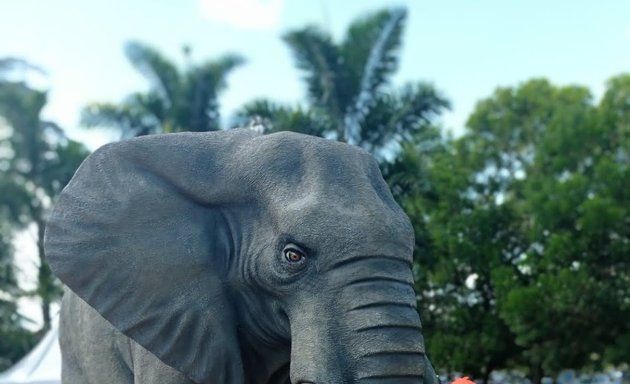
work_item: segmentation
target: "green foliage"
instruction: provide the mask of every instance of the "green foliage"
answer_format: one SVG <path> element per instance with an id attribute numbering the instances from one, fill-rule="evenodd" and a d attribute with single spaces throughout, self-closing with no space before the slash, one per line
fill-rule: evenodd
<path id="1" fill-rule="evenodd" d="M 186 131 L 212 131 L 220 128 L 220 121 L 218 97 L 227 85 L 227 75 L 245 61 L 237 54 L 227 54 L 215 60 L 207 61 L 194 65 L 190 65 L 182 72 L 171 61 L 154 48 L 137 42 L 130 42 L 125 51 L 130 62 L 149 82 L 151 88 L 148 92 L 131 94 L 121 104 L 103 103 L 94 103 L 83 109 L 81 123 L 88 127 L 106 127 L 118 130 L 123 138 L 150 134 Z"/>
<path id="2" fill-rule="evenodd" d="M 349 89 L 339 82 L 342 70 L 339 58 L 338 48 L 333 42 L 329 35 L 315 27 L 309 27 L 286 34 L 284 39 L 293 52 L 297 67 L 306 73 L 304 79 L 307 85 L 309 101 L 315 106 L 322 109 L 334 119 L 335 123 L 341 124 L 348 99 L 344 93 Z"/>
<path id="3" fill-rule="evenodd" d="M 22 327 L 23 319 L 17 313 L 17 307 L 14 302 L 5 300 L 0 297 L 0 371 L 4 371 L 26 354 L 33 346 L 37 340 L 37 336 L 31 333 Z"/>
<path id="4" fill-rule="evenodd" d="M 16 298 L 20 296 L 21 292 L 18 286 L 12 261 L 13 251 L 9 236 L 7 234 L 7 229 L 4 223 L 5 218 L 0 212 L 0 219 L 4 221 L 0 225 L 0 371 L 3 371 L 20 358 L 31 348 L 35 340 L 35 336 L 23 328 L 25 319 L 18 315 L 17 310 Z M 0 188 L 0 194 L 5 191 Z"/>
<path id="5" fill-rule="evenodd" d="M 620 93 L 630 94 L 628 76 L 612 79 L 601 106 L 594 105 L 588 91 L 575 87 L 556 88 L 549 86 L 547 92 L 538 95 L 547 110 L 546 119 L 537 121 L 543 128 L 529 140 L 534 149 L 531 161 L 522 165 L 522 172 L 527 176 L 520 180 L 511 180 L 507 187 L 514 195 L 507 201 L 518 210 L 525 238 L 521 266 L 527 272 L 528 280 L 519 284 L 503 285 L 501 290 L 502 304 L 501 313 L 517 336 L 517 342 L 523 346 L 531 359 L 540 359 L 540 351 L 552 349 L 557 352 L 542 359 L 542 366 L 548 369 L 583 366 L 588 364 L 601 365 L 601 359 L 609 345 L 614 344 L 619 336 L 630 332 L 627 320 L 630 315 L 630 279 L 629 251 L 630 217 L 627 187 L 630 183 L 628 161 L 623 161 L 630 147 L 621 145 L 624 114 L 623 104 L 611 111 L 607 102 Z M 516 122 L 527 128 L 531 123 L 523 119 Z M 579 342 L 571 340 L 575 334 L 581 334 Z M 594 360 L 590 356 L 601 356 Z"/>
<path id="6" fill-rule="evenodd" d="M 563 368 L 602 367 L 606 364 L 629 362 L 628 343 L 630 308 L 630 200 L 630 146 L 628 141 L 630 125 L 630 74 L 611 78 L 602 101 L 596 105 L 587 89 L 575 86 L 557 87 L 545 80 L 535 79 L 514 88 L 500 88 L 491 97 L 479 102 L 468 122 L 468 133 L 457 140 L 445 143 L 442 150 L 425 157 L 417 148 L 407 146 L 397 161 L 416 175 L 408 180 L 425 180 L 399 196 L 418 232 L 416 267 L 429 349 L 437 366 L 461 370 L 478 377 L 486 377 L 489 369 L 526 366 L 537 383 L 544 371 L 555 372 Z"/>
<path id="7" fill-rule="evenodd" d="M 45 218 L 52 201 L 70 179 L 78 166 L 88 153 L 84 146 L 67 138 L 56 124 L 42 119 L 41 114 L 47 99 L 46 92 L 33 89 L 23 82 L 3 78 L 0 82 L 0 117 L 1 121 L 0 152 L 0 202 L 2 203 L 0 211 L 0 232 L 5 242 L 9 242 L 14 234 L 33 224 L 37 232 L 35 236 L 39 260 L 38 283 L 36 292 L 30 293 L 41 298 L 44 328 L 49 328 L 51 319 L 50 305 L 60 297 L 62 291 L 44 260 L 43 241 Z M 17 287 L 14 281 L 9 279 L 12 275 L 9 268 L 1 272 L 6 281 Z M 5 263 L 11 263 L 12 247 L 5 247 Z M 0 294 L 4 291 L 15 296 L 17 291 L 8 291 L 0 282 Z M 11 324 L 18 324 L 17 315 L 12 315 Z M 5 305 L 8 309 L 16 304 L 8 300 Z"/>
<path id="8" fill-rule="evenodd" d="M 406 15 L 405 9 L 391 9 L 370 14 L 352 23 L 342 41 L 338 43 L 326 32 L 317 27 L 311 26 L 289 32 L 284 35 L 284 40 L 293 54 L 297 68 L 303 72 L 309 103 L 308 108 L 277 105 L 270 101 L 257 101 L 257 108 L 252 104 L 245 106 L 238 114 L 240 121 L 261 119 L 273 126 L 272 131 L 289 130 L 346 141 L 361 146 L 374 154 L 382 161 L 387 155 L 398 151 L 401 143 L 427 128 L 428 123 L 449 106 L 447 100 L 430 85 L 422 83 L 408 84 L 399 89 L 391 87 L 391 78 L 398 68 L 399 54 Z M 312 122 L 311 118 L 319 119 L 319 123 Z M 289 123 L 299 123 L 304 125 L 293 125 Z M 273 107 L 264 109 L 264 105 Z"/>
<path id="9" fill-rule="evenodd" d="M 511 263 L 502 251 L 512 246 L 514 229 L 511 223 L 514 214 L 508 207 L 488 205 L 473 194 L 470 164 L 462 161 L 452 141 L 435 141 L 435 145 L 426 147 L 427 140 L 421 140 L 425 145 L 405 147 L 397 162 L 403 169 L 402 173 L 413 172 L 406 176 L 412 181 L 424 180 L 419 184 L 410 184 L 405 193 L 397 195 L 416 230 L 416 243 L 415 268 L 417 289 L 422 298 L 419 302 L 429 353 L 435 366 L 447 372 L 460 371 L 485 380 L 494 369 L 504 367 L 518 355 L 519 350 L 506 324 L 498 315 L 492 277 L 493 269 Z M 392 177 L 397 173 L 390 173 L 389 182 L 395 186 L 400 185 Z"/>
<path id="10" fill-rule="evenodd" d="M 7 234 L 7 229 L 5 224 L 0 229 L 0 294 L 4 294 L 13 297 L 20 293 L 12 261 L 13 248 L 10 242 L 10 238 Z M 9 301 L 6 299 L 5 303 Z M 7 218 L 3 217 L 1 218 L 5 219 Z"/>
<path id="11" fill-rule="evenodd" d="M 309 100 L 314 107 L 320 108 L 335 121 L 337 139 L 357 143 L 361 138 L 360 132 L 351 132 L 353 122 L 348 121 L 351 115 L 364 115 L 374 103 L 374 99 L 386 85 L 398 66 L 398 52 L 407 12 L 402 9 L 392 9 L 378 12 L 358 20 L 351 24 L 343 41 L 339 44 L 335 43 L 330 35 L 316 27 L 312 26 L 286 33 L 284 39 L 294 55 L 297 67 L 304 72 Z"/>
<path id="12" fill-rule="evenodd" d="M 305 109 L 301 107 L 292 108 L 274 103 L 265 99 L 258 99 L 244 105 L 237 113 L 237 119 L 243 122 L 247 121 L 251 119 L 250 124 L 254 124 L 259 123 L 263 125 L 266 133 L 270 133 L 289 130 L 296 132 L 318 136 L 323 136 L 327 132 L 331 130 L 332 124 L 327 115 L 319 113 L 313 109 Z"/>

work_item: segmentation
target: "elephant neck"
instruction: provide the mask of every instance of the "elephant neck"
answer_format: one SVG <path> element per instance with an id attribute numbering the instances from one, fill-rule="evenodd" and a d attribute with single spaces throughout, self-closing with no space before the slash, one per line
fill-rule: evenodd
<path id="1" fill-rule="evenodd" d="M 255 335 L 245 328 L 239 328 L 238 336 L 241 347 L 241 354 L 244 368 L 248 384 L 268 384 L 285 383 L 288 376 L 288 368 L 290 360 L 290 346 L 281 344 L 271 345 L 263 343 L 259 337 Z M 285 379 L 278 379 L 281 377 Z"/>
<path id="2" fill-rule="evenodd" d="M 232 302 L 235 303 L 238 322 L 238 335 L 244 367 L 249 378 L 247 383 L 256 384 L 272 384 L 276 382 L 276 378 L 282 375 L 283 367 L 288 366 L 290 359 L 290 331 L 288 327 L 288 319 L 281 313 L 273 309 L 279 307 L 274 304 L 274 299 L 263 294 L 259 291 L 255 292 L 247 287 L 240 286 L 232 290 Z"/>

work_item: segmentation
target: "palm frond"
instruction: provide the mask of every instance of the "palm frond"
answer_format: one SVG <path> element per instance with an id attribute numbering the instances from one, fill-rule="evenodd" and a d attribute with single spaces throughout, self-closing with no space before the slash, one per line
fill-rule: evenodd
<path id="1" fill-rule="evenodd" d="M 340 47 L 341 54 L 348 68 L 348 84 L 352 89 L 352 94 L 358 96 L 369 61 L 374 61 L 369 66 L 372 73 L 366 77 L 371 77 L 374 90 L 386 84 L 389 78 L 397 69 L 399 52 L 406 13 L 405 9 L 393 9 L 378 12 L 359 19 L 351 24 Z"/>
<path id="2" fill-rule="evenodd" d="M 127 102 L 119 105 L 107 103 L 93 103 L 84 108 L 81 113 L 81 124 L 89 128 L 106 128 L 118 130 L 121 134 L 121 138 L 126 138 L 155 133 L 161 133 L 162 127 L 159 120 L 154 116 L 148 114 L 144 106 L 134 103 Z"/>
<path id="3" fill-rule="evenodd" d="M 322 114 L 312 109 L 304 109 L 300 107 L 293 108 L 289 106 L 278 104 L 266 99 L 258 99 L 244 105 L 236 114 L 238 125 L 242 126 L 247 125 L 254 121 L 262 123 L 265 133 L 270 133 L 282 131 L 291 131 L 310 135 L 323 137 L 329 132 L 334 131 L 334 124 Z"/>
<path id="4" fill-rule="evenodd" d="M 394 197 L 404 206 L 408 196 L 419 193 L 429 200 L 433 200 L 437 198 L 436 192 L 432 184 L 429 179 L 429 173 L 428 169 L 432 160 L 444 155 L 447 150 L 444 139 L 440 139 L 440 133 L 436 127 L 427 127 L 424 131 L 415 135 L 408 141 L 401 143 L 400 150 L 391 161 L 386 161 L 381 163 L 381 169 L 383 176 L 388 183 Z"/>
<path id="5" fill-rule="evenodd" d="M 186 90 L 186 99 L 180 101 L 185 101 L 187 105 L 182 105 L 178 108 L 182 118 L 177 120 L 186 121 L 185 129 L 192 131 L 207 131 L 219 129 L 220 122 L 218 94 L 226 88 L 227 84 L 227 77 L 230 72 L 245 62 L 242 56 L 235 54 L 227 54 L 216 60 L 209 61 L 193 68 L 187 73 L 185 86 Z"/>
<path id="6" fill-rule="evenodd" d="M 309 27 L 284 34 L 284 39 L 291 49 L 298 68 L 305 72 L 305 79 L 308 89 L 308 95 L 313 104 L 326 109 L 330 115 L 341 121 L 347 103 L 340 93 L 344 88 L 340 77 L 343 72 L 342 68 L 343 64 L 340 59 L 338 48 L 333 42 L 329 35 L 314 27 Z"/>
<path id="7" fill-rule="evenodd" d="M 40 183 L 42 187 L 50 196 L 57 196 L 70 180 L 81 163 L 89 155 L 89 151 L 82 143 L 67 139 L 55 146 L 54 151 L 50 151 L 47 155 L 47 161 L 41 173 L 43 177 L 41 178 Z"/>
<path id="8" fill-rule="evenodd" d="M 35 125 L 38 118 L 47 101 L 47 93 L 42 91 L 31 89 L 25 83 L 17 82 L 4 83 L 0 89 L 0 114 L 7 119 L 12 126 L 16 129 L 23 125 Z"/>
<path id="9" fill-rule="evenodd" d="M 356 142 L 360 133 L 361 125 L 370 108 L 375 102 L 379 89 L 386 84 L 390 75 L 397 69 L 398 61 L 398 52 L 401 42 L 401 37 L 407 13 L 405 9 L 395 9 L 387 11 L 383 11 L 355 23 L 350 27 L 346 40 L 342 46 L 345 61 L 354 65 L 352 72 L 355 76 L 353 87 L 356 89 L 354 96 L 354 103 L 351 108 L 347 109 L 345 119 L 347 134 L 351 142 Z"/>
<path id="10" fill-rule="evenodd" d="M 15 71 L 32 71 L 36 72 L 40 74 L 46 74 L 46 72 L 41 68 L 28 62 L 28 61 L 19 58 L 9 57 L 4 58 L 0 59 L 0 76 L 4 77 L 11 73 Z"/>
<path id="11" fill-rule="evenodd" d="M 422 156 L 411 143 L 404 143 L 400 152 L 391 162 L 385 162 L 382 166 L 382 173 L 390 188 L 394 197 L 399 201 L 404 200 L 404 197 L 414 192 L 425 189 L 423 185 L 425 181 L 424 177 Z"/>
<path id="12" fill-rule="evenodd" d="M 42 128 L 40 116 L 47 100 L 46 92 L 30 89 L 23 83 L 7 82 L 0 87 L 0 114 L 12 129 L 11 145 L 14 155 L 12 160 L 23 173 L 35 173 L 41 158 L 39 154 L 49 146 L 44 136 L 46 132 Z"/>
<path id="13" fill-rule="evenodd" d="M 166 105 L 170 105 L 177 99 L 180 86 L 180 76 L 176 66 L 158 51 L 150 46 L 137 42 L 129 42 L 125 48 L 125 52 L 132 65 L 149 80 L 153 88 L 158 91 L 163 100 Z"/>
<path id="14" fill-rule="evenodd" d="M 369 110 L 362 126 L 360 134 L 357 138 L 357 144 L 372 152 L 378 157 L 383 149 L 392 151 L 396 148 L 391 144 L 411 140 L 430 125 L 441 112 L 450 107 L 449 101 L 429 84 L 424 83 L 406 84 L 402 89 L 392 93 L 378 95 L 373 106 Z"/>
<path id="15" fill-rule="evenodd" d="M 26 209 L 34 197 L 31 192 L 27 190 L 24 184 L 17 182 L 15 178 L 7 173 L 0 176 L 0 217 L 11 222 L 13 224 L 20 226 L 28 224 L 28 220 L 25 219 L 27 213 Z"/>
<path id="16" fill-rule="evenodd" d="M 206 80 L 208 84 L 213 86 L 214 89 L 221 90 L 227 86 L 226 80 L 227 76 L 231 71 L 245 63 L 245 59 L 241 55 L 235 54 L 227 54 L 215 60 L 208 61 L 198 66 L 192 71 L 198 80 Z"/>
<path id="17" fill-rule="evenodd" d="M 7 293 L 14 297 L 15 297 L 22 293 L 17 282 L 16 271 L 13 262 L 14 247 L 12 243 L 12 237 L 9 229 L 2 228 L 5 226 L 0 224 L 0 292 Z M 3 326 L 2 322 L 5 322 L 12 317 L 2 313 L 3 309 L 2 306 L 7 306 L 7 301 L 0 299 L 0 316 L 3 320 L 0 323 L 0 330 Z"/>
<path id="18" fill-rule="evenodd" d="M 395 94 L 396 106 L 394 115 L 391 124 L 395 126 L 397 131 L 403 138 L 408 139 L 417 133 L 417 127 L 432 123 L 434 119 L 444 111 L 450 109 L 451 105 L 444 95 L 429 84 L 420 82 L 421 83 L 407 84 Z"/>
<path id="19" fill-rule="evenodd" d="M 142 120 L 147 123 L 159 125 L 161 121 L 162 125 L 173 118 L 173 113 L 171 108 L 164 104 L 162 98 L 155 92 L 149 92 L 143 93 L 137 92 L 129 95 L 124 101 L 122 105 L 126 105 L 131 109 L 137 110 L 138 115 L 143 111 L 146 115 Z M 156 128 L 154 133 L 161 133 L 161 128 Z"/>
<path id="20" fill-rule="evenodd" d="M 279 116 L 286 107 L 267 99 L 255 99 L 245 104 L 237 111 L 235 115 L 238 126 L 246 126 L 251 120 L 256 118 L 261 119 L 269 123 Z"/>

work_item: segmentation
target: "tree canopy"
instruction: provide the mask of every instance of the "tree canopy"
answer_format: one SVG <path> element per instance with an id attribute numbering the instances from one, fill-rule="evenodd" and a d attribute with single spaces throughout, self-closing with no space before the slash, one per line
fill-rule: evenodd
<path id="1" fill-rule="evenodd" d="M 386 154 L 397 151 L 401 143 L 424 131 L 430 123 L 450 105 L 447 99 L 431 85 L 421 82 L 408 83 L 398 89 L 392 85 L 392 77 L 398 69 L 400 51 L 407 14 L 405 9 L 388 9 L 369 14 L 354 21 L 348 28 L 342 41 L 336 43 L 329 33 L 316 26 L 309 26 L 287 32 L 283 37 L 294 58 L 296 67 L 302 71 L 308 103 L 307 107 L 300 106 L 296 108 L 280 105 L 268 100 L 259 100 L 246 104 L 238 114 L 242 120 L 261 118 L 269 132 L 287 130 L 297 130 L 304 133 L 332 138 L 363 147 L 382 160 Z"/>
<path id="2" fill-rule="evenodd" d="M 104 103 L 94 103 L 83 109 L 82 122 L 86 127 L 104 127 L 118 130 L 123 138 L 150 134 L 186 131 L 212 131 L 220 128 L 219 95 L 227 85 L 227 76 L 236 68 L 244 63 L 244 59 L 236 54 L 227 54 L 214 60 L 208 60 L 199 64 L 191 63 L 182 71 L 175 64 L 156 49 L 140 42 L 129 42 L 126 47 L 125 52 L 129 61 L 149 82 L 150 88 L 149 92 L 137 92 L 130 95 L 120 104 Z M 189 62 L 188 50 L 185 50 L 186 58 Z"/>
<path id="3" fill-rule="evenodd" d="M 492 96 L 479 102 L 468 121 L 466 134 L 426 157 L 413 146 L 405 152 L 408 169 L 421 169 L 428 180 L 425 188 L 416 188 L 402 201 L 419 234 L 417 264 L 429 345 L 437 364 L 485 378 L 490 371 L 499 367 L 527 367 L 536 382 L 544 372 L 556 372 L 562 368 L 601 367 L 628 361 L 628 328 L 630 285 L 628 187 L 630 181 L 628 129 L 629 120 L 630 75 L 621 75 L 610 80 L 604 98 L 597 104 L 587 88 L 576 86 L 558 87 L 542 79 L 530 80 L 516 87 L 498 88 Z"/>
<path id="4" fill-rule="evenodd" d="M 83 145 L 66 137 L 62 129 L 53 122 L 42 119 L 41 114 L 47 100 L 47 93 L 30 87 L 24 81 L 9 79 L 9 64 L 25 66 L 23 61 L 4 61 L 5 77 L 0 80 L 0 130 L 3 134 L 0 138 L 0 168 L 2 172 L 0 179 L 0 198 L 3 208 L 1 213 L 3 221 L 0 229 L 3 240 L 7 245 L 3 249 L 9 260 L 12 247 L 9 240 L 19 231 L 34 227 L 36 244 L 39 259 L 37 289 L 31 294 L 41 300 L 44 328 L 49 329 L 51 320 L 50 305 L 60 297 L 61 291 L 44 259 L 43 238 L 46 216 L 53 200 L 70 179 L 78 166 L 88 153 Z M 5 277 L 10 280 L 12 274 L 8 268 Z"/>

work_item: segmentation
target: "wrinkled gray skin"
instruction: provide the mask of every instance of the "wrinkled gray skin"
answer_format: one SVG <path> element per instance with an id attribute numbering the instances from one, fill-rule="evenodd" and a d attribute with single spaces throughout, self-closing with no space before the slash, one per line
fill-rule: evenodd
<path id="1" fill-rule="evenodd" d="M 328 384 L 361 383 L 431 383 L 437 379 L 425 355 L 411 272 L 413 233 L 409 220 L 395 203 L 374 159 L 361 149 L 337 142 L 291 133 L 280 133 L 263 136 L 247 130 L 233 130 L 224 132 L 175 134 L 144 137 L 102 147 L 85 161 L 59 199 L 48 225 L 45 247 L 52 269 L 69 289 L 63 301 L 61 335 L 64 383 L 258 383 L 305 383 Z M 303 255 L 291 262 L 286 250 Z"/>

